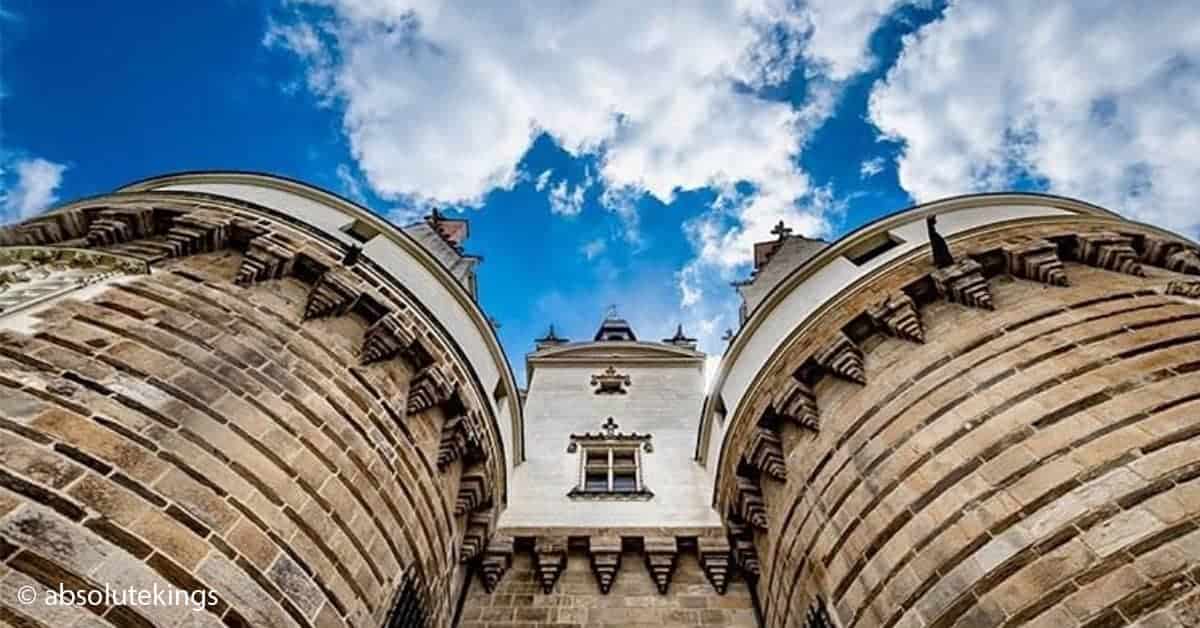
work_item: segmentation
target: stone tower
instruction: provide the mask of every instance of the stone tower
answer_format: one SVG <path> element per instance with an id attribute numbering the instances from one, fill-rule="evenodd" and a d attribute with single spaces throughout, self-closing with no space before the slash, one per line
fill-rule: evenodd
<path id="1" fill-rule="evenodd" d="M 755 250 L 754 274 L 739 284 L 743 317 L 706 392 L 703 354 L 680 327 L 671 338 L 649 342 L 613 311 L 587 341 L 573 342 L 550 330 L 526 357 L 528 390 L 520 391 L 491 323 L 475 301 L 475 258 L 464 251 L 469 224 L 437 215 L 399 227 L 342 198 L 303 183 L 259 174 L 213 172 L 165 175 L 74 202 L 0 231 L 0 626 L 289 626 L 293 627 L 754 626 L 817 628 L 1051 626 L 1200 626 L 1200 249 L 1189 240 L 1075 200 L 1030 194 L 974 195 L 919 206 L 880 219 L 831 243 L 801 238 L 782 226 Z M 116 592 L 84 605 L 46 605 L 45 595 L 58 588 Z M 123 594 L 127 589 L 199 592 L 203 596 L 150 605 Z"/>
<path id="2" fill-rule="evenodd" d="M 843 628 L 1042 626 L 1200 626 L 1200 315 L 1200 252 L 1195 243 L 1085 203 L 1040 195 L 1000 194 L 956 198 L 924 205 L 877 220 L 829 245 L 781 260 L 768 258 L 755 275 L 772 281 L 730 342 L 703 412 L 699 459 L 717 475 L 715 503 L 738 547 L 754 557 L 764 626 L 834 625 Z"/>

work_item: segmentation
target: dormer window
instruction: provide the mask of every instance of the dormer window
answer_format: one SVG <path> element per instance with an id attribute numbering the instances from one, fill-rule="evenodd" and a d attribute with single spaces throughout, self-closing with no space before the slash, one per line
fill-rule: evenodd
<path id="1" fill-rule="evenodd" d="M 579 478 L 577 486 L 567 494 L 573 498 L 610 499 L 648 499 L 654 495 L 646 488 L 643 473 L 642 454 L 651 452 L 650 435 L 626 434 L 616 432 L 618 426 L 610 416 L 603 425 L 604 433 L 573 435 L 567 453 L 579 453 Z"/>

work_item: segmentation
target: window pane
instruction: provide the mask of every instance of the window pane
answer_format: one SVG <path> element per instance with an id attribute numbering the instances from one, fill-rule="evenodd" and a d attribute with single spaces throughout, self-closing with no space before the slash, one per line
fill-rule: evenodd
<path id="1" fill-rule="evenodd" d="M 629 449 L 613 449 L 613 458 L 614 464 L 622 463 L 627 464 L 634 464 L 636 459 L 636 454 L 635 450 Z"/>
<path id="2" fill-rule="evenodd" d="M 614 472 L 613 479 L 613 485 L 614 491 L 626 491 L 630 492 L 637 490 L 636 477 L 635 473 L 618 473 Z"/>
<path id="3" fill-rule="evenodd" d="M 607 473 L 593 473 L 589 472 L 586 477 L 585 490 L 590 491 L 608 491 L 608 484 Z"/>

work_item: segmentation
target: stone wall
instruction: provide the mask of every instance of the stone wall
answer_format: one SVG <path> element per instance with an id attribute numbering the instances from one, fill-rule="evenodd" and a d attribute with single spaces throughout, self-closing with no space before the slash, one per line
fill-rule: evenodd
<path id="1" fill-rule="evenodd" d="M 463 611 L 461 628 L 531 628 L 544 626 L 557 628 L 602 626 L 634 628 L 665 628 L 703 626 L 726 626 L 749 627 L 757 625 L 750 593 L 744 580 L 733 576 L 724 595 L 718 595 L 708 581 L 694 552 L 681 552 L 667 595 L 660 594 L 640 552 L 627 551 L 621 554 L 620 568 L 607 595 L 601 592 L 586 551 L 570 551 L 566 567 L 549 594 L 544 592 L 530 552 L 517 552 L 508 571 L 490 595 L 478 581 L 473 583 Z"/>
<path id="2" fill-rule="evenodd" d="M 806 338 L 815 348 L 786 355 L 783 375 L 755 401 L 765 420 L 741 439 L 739 480 L 726 474 L 723 498 L 737 529 L 762 566 L 759 592 L 768 626 L 800 626 L 816 595 L 824 598 L 842 627 L 1040 626 L 1200 625 L 1200 309 L 1183 274 L 1200 273 L 1189 261 L 1166 271 L 1152 241 L 1097 234 L 1057 240 L 1049 248 L 1029 247 L 1041 234 L 1034 229 L 1014 229 L 986 238 L 955 243 L 956 254 L 979 253 L 980 262 L 959 285 L 945 273 L 922 285 L 915 281 L 929 262 L 921 259 L 860 289 L 873 302 L 905 289 L 918 298 L 896 307 L 841 307 L 814 326 L 825 336 Z M 754 439 L 754 429 L 776 434 L 778 445 Z M 1087 254 L 1088 241 L 1113 242 L 1097 254 Z"/>
<path id="3" fill-rule="evenodd" d="M 503 461 L 475 390 L 447 338 L 365 261 L 353 268 L 339 268 L 339 246 L 246 209 L 208 208 L 201 219 L 190 204 L 175 211 L 130 206 L 128 215 L 106 214 L 107 208 L 86 208 L 4 231 L 0 241 L 10 244 L 93 247 L 149 260 L 154 272 L 93 286 L 86 299 L 64 298 L 37 307 L 32 328 L 0 333 L 0 623 L 22 626 L 382 626 L 403 582 L 413 582 L 431 626 L 448 624 L 466 560 L 486 536 L 499 501 L 491 492 Z M 199 612 L 186 605 L 61 607 L 20 603 L 15 592 L 24 585 L 43 591 L 60 587 L 208 590 L 218 601 Z"/>

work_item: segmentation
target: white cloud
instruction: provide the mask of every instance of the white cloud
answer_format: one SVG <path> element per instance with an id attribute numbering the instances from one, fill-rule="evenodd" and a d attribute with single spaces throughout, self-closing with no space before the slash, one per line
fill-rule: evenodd
<path id="1" fill-rule="evenodd" d="M 860 178 L 865 179 L 870 178 L 882 172 L 886 163 L 885 157 L 880 156 L 863 161 L 860 166 Z"/>
<path id="2" fill-rule="evenodd" d="M 602 238 L 598 238 L 587 242 L 581 247 L 580 251 L 582 252 L 586 259 L 591 260 L 604 252 L 607 247 L 606 241 Z"/>
<path id="3" fill-rule="evenodd" d="M 908 39 L 900 59 L 871 95 L 870 117 L 886 136 L 906 142 L 898 166 L 900 184 L 919 201 L 966 192 L 1007 188 L 1023 176 L 1045 181 L 1051 191 L 1094 202 L 1139 219 L 1200 234 L 1200 105 L 1200 5 L 1187 0 L 1153 2 L 1152 6 L 1120 0 L 1048 4 L 1031 0 L 1010 0 L 1002 2 L 952 4 L 941 19 Z"/>
<path id="4" fill-rule="evenodd" d="M 25 219 L 38 213 L 52 205 L 58 200 L 57 191 L 62 181 L 62 176 L 68 166 L 39 158 L 25 158 L 16 160 L 9 165 L 15 172 L 15 182 L 9 187 L 10 178 L 4 168 L 0 170 L 0 200 L 3 210 L 0 222 L 7 222 Z"/>
<path id="5" fill-rule="evenodd" d="M 553 169 L 547 169 L 540 174 L 536 179 L 535 188 L 539 192 L 544 190 L 548 186 L 548 181 L 553 172 Z"/>
<path id="6" fill-rule="evenodd" d="M 353 173 L 350 167 L 345 164 L 339 164 L 336 169 L 336 175 L 343 188 L 343 192 L 351 199 L 361 204 L 366 204 L 366 198 L 361 185 L 358 179 Z"/>
<path id="7" fill-rule="evenodd" d="M 509 188 L 522 178 L 517 166 L 537 136 L 546 133 L 572 156 L 595 156 L 599 203 L 621 220 L 624 240 L 636 247 L 644 245 L 638 208 L 647 194 L 669 205 L 680 190 L 718 189 L 721 201 L 687 230 L 697 256 L 679 276 L 702 276 L 723 286 L 723 292 L 698 290 L 683 297 L 692 307 L 706 297 L 705 312 L 687 316 L 712 320 L 717 309 L 731 310 L 732 292 L 725 283 L 730 273 L 750 260 L 752 247 L 780 218 L 809 236 L 828 233 L 826 191 L 815 188 L 796 162 L 807 138 L 832 112 L 843 80 L 872 66 L 867 39 L 899 0 L 811 0 L 731 0 L 684 4 L 598 1 L 563 4 L 396 2 L 372 0 L 296 0 L 290 22 L 271 22 L 264 44 L 295 53 L 305 63 L 308 86 L 325 102 L 343 108 L 343 127 L 366 183 L 383 199 L 406 199 L 415 204 L 477 205 L 492 188 Z M 755 90 L 784 81 L 804 62 L 809 93 L 802 105 L 764 99 Z M 539 174 L 534 189 L 547 192 L 554 212 L 573 215 L 582 208 L 583 190 L 561 183 L 551 186 L 549 171 Z M 754 190 L 745 196 L 734 191 L 740 182 Z"/>
<path id="8" fill-rule="evenodd" d="M 582 210 L 587 189 L 595 182 L 589 171 L 582 180 L 572 188 L 565 179 L 550 189 L 549 198 L 552 213 L 565 216 L 574 216 L 579 214 Z M 539 190 L 545 187 L 543 180 L 539 177 L 538 184 L 542 186 Z"/>

